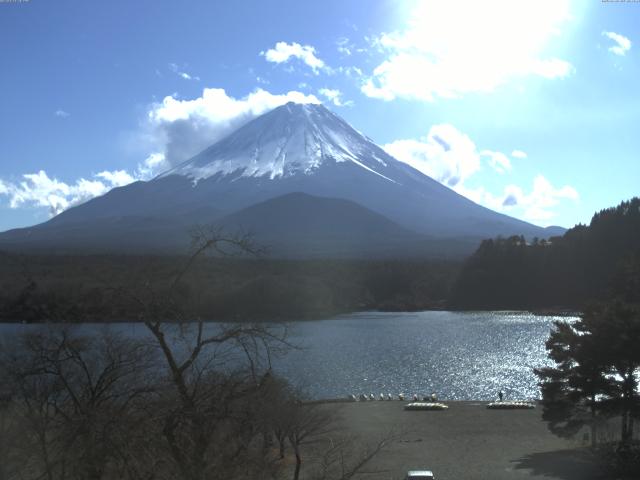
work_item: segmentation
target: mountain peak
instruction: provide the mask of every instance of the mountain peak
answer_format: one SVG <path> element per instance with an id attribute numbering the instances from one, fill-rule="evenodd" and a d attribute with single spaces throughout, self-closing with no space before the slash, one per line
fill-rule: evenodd
<path id="1" fill-rule="evenodd" d="M 334 113 L 321 104 L 304 104 L 289 102 L 258 117 L 194 157 L 163 174 L 159 178 L 175 175 L 187 176 L 195 182 L 215 176 L 250 177 L 282 178 L 300 174 L 312 175 L 324 164 L 349 162 L 390 180 L 378 171 L 390 161 L 396 161 Z"/>
<path id="2" fill-rule="evenodd" d="M 25 246 L 68 249 L 75 246 L 121 248 L 123 244 L 158 245 L 171 239 L 182 243 L 187 224 L 194 223 L 209 223 L 217 218 L 230 220 L 233 213 L 281 196 L 281 201 L 269 204 L 280 216 L 265 216 L 261 224 L 274 222 L 283 215 L 293 215 L 289 226 L 311 227 L 313 218 L 331 218 L 337 210 L 359 211 L 350 216 L 341 212 L 342 227 L 330 231 L 352 232 L 346 227 L 371 216 L 364 211 L 348 207 L 343 201 L 352 202 L 408 230 L 432 236 L 482 238 L 523 234 L 529 237 L 547 237 L 551 232 L 481 207 L 404 163 L 395 159 L 323 105 L 288 103 L 254 119 L 196 156 L 149 182 L 140 182 L 114 189 L 102 196 L 67 210 L 50 221 L 37 227 L 0 235 L 0 243 L 18 248 Z M 251 217 L 258 223 L 262 210 L 253 208 Z M 340 200 L 308 200 L 303 194 Z M 385 229 L 389 237 L 399 234 L 396 227 Z M 323 241 L 330 252 L 332 239 L 325 235 Z M 323 224 L 336 226 L 336 217 Z M 367 221 L 359 225 L 383 224 Z M 285 194 L 303 192 L 292 198 Z"/>
<path id="3" fill-rule="evenodd" d="M 307 102 L 303 103 L 292 101 L 290 101 L 285 104 L 280 106 L 273 109 L 275 111 L 282 109 L 286 109 L 290 111 L 297 110 L 307 110 L 322 109 L 327 110 L 325 106 L 320 103 L 309 103 Z"/>
<path id="4" fill-rule="evenodd" d="M 291 114 L 297 114 L 302 113 L 307 114 L 313 112 L 327 112 L 333 115 L 331 111 L 321 103 L 301 103 L 293 101 L 290 101 L 285 104 L 275 108 L 270 112 L 286 111 Z"/>

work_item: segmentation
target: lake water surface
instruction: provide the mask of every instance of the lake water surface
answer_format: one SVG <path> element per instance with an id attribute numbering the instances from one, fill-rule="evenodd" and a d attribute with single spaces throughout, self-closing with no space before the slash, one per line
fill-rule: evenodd
<path id="1" fill-rule="evenodd" d="M 495 399 L 499 390 L 504 390 L 508 398 L 527 399 L 540 397 L 537 381 L 532 369 L 549 364 L 545 349 L 545 343 L 553 323 L 559 317 L 537 316 L 523 312 L 430 312 L 390 313 L 369 312 L 344 315 L 325 320 L 299 322 L 290 325 L 290 340 L 301 348 L 273 361 L 275 370 L 301 387 L 313 398 L 332 398 L 361 393 L 424 394 L 436 392 L 439 398 L 454 400 L 484 400 Z M 31 325 L 0 324 L 0 334 L 5 340 L 26 328 L 38 328 Z M 142 324 L 117 324 L 112 327 L 135 336 L 145 331 Z M 100 329 L 103 325 L 83 325 L 84 329 Z"/>

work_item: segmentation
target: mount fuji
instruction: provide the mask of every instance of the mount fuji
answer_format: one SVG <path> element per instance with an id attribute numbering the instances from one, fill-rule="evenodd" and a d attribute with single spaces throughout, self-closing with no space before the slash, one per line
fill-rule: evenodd
<path id="1" fill-rule="evenodd" d="M 192 158 L 147 182 L 136 182 L 74 207 L 41 224 L 0 234 L 0 248 L 57 252 L 177 252 L 187 246 L 189 226 L 198 223 L 215 223 L 227 228 L 239 228 L 255 232 L 256 240 L 269 243 L 279 255 L 361 256 L 452 255 L 470 252 L 481 238 L 519 234 L 529 237 L 546 237 L 563 232 L 559 227 L 542 228 L 482 207 L 393 157 L 322 105 L 288 103 L 254 119 Z"/>

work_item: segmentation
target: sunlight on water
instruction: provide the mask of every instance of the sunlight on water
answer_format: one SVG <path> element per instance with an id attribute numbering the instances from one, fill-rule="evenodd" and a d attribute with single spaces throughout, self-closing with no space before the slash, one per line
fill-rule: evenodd
<path id="1" fill-rule="evenodd" d="M 417 313 L 366 313 L 342 316 L 331 320 L 309 322 L 293 325 L 293 340 L 305 347 L 302 351 L 293 352 L 277 363 L 278 370 L 297 382 L 314 397 L 339 397 L 354 393 L 429 394 L 434 391 L 441 399 L 495 399 L 499 390 L 503 390 L 508 398 L 539 398 L 539 391 L 533 368 L 549 364 L 544 345 L 555 317 L 542 317 L 520 312 L 421 312 Z"/>
<path id="2" fill-rule="evenodd" d="M 310 321 L 290 324 L 291 342 L 301 347 L 274 361 L 275 370 L 303 389 L 311 398 L 334 398 L 359 393 L 421 395 L 436 392 L 439 398 L 454 400 L 484 400 L 495 399 L 499 390 L 504 390 L 507 399 L 530 399 L 540 397 L 533 368 L 548 365 L 545 343 L 553 323 L 559 317 L 537 316 L 522 312 L 443 312 L 387 313 L 369 312 L 345 315 L 326 320 Z M 121 323 L 111 326 L 128 336 L 146 335 L 144 325 Z M 0 324 L 0 331 L 4 341 L 23 329 L 39 327 L 14 324 Z M 81 326 L 81 330 L 96 331 L 106 326 L 90 324 Z"/>

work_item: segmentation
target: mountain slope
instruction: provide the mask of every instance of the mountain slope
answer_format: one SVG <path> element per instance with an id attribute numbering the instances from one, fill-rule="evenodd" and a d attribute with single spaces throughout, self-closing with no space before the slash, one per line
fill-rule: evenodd
<path id="1" fill-rule="evenodd" d="M 500 235 L 549 236 L 544 229 L 481 207 L 391 156 L 322 105 L 302 105 L 290 103 L 258 117 L 194 157 L 148 182 L 139 182 L 113 190 L 105 195 L 68 210 L 41 225 L 0 235 L 0 247 L 10 236 L 12 243 L 23 239 L 46 248 L 48 232 L 63 235 L 65 227 L 80 228 L 84 225 L 98 225 L 102 219 L 112 223 L 107 236 L 119 238 L 118 249 L 124 248 L 137 218 L 154 219 L 165 226 L 156 227 L 161 230 L 173 225 L 177 228 L 187 219 L 194 223 L 205 223 L 267 200 L 295 192 L 301 192 L 315 196 L 348 200 L 385 217 L 405 229 L 432 237 L 478 239 Z M 130 226 L 126 228 L 110 219 L 115 218 Z"/>
<path id="2" fill-rule="evenodd" d="M 448 258 L 469 255 L 478 245 L 474 239 L 444 239 L 429 237 L 409 230 L 368 209 L 348 200 L 319 197 L 301 193 L 291 193 L 264 201 L 221 217 L 214 211 L 200 211 L 190 216 L 152 217 L 136 216 L 110 217 L 9 231 L 0 237 L 0 248 L 48 253 L 69 254 L 78 252 L 103 253 L 169 254 L 187 252 L 191 239 L 189 232 L 192 226 L 201 220 L 198 214 L 209 214 L 205 223 L 224 228 L 226 232 L 242 234 L 250 233 L 255 244 L 266 249 L 270 257 L 283 258 Z"/>
<path id="3" fill-rule="evenodd" d="M 288 257 L 342 257 L 357 258 L 380 257 L 417 257 L 434 256 L 434 252 L 439 252 L 441 256 L 458 256 L 470 253 L 477 246 L 476 242 L 460 240 L 446 242 L 410 231 L 376 213 L 348 200 L 318 197 L 296 192 L 272 199 L 250 206 L 215 222 L 232 231 L 246 231 L 252 233 L 257 243 L 266 246 L 272 255 Z"/>

